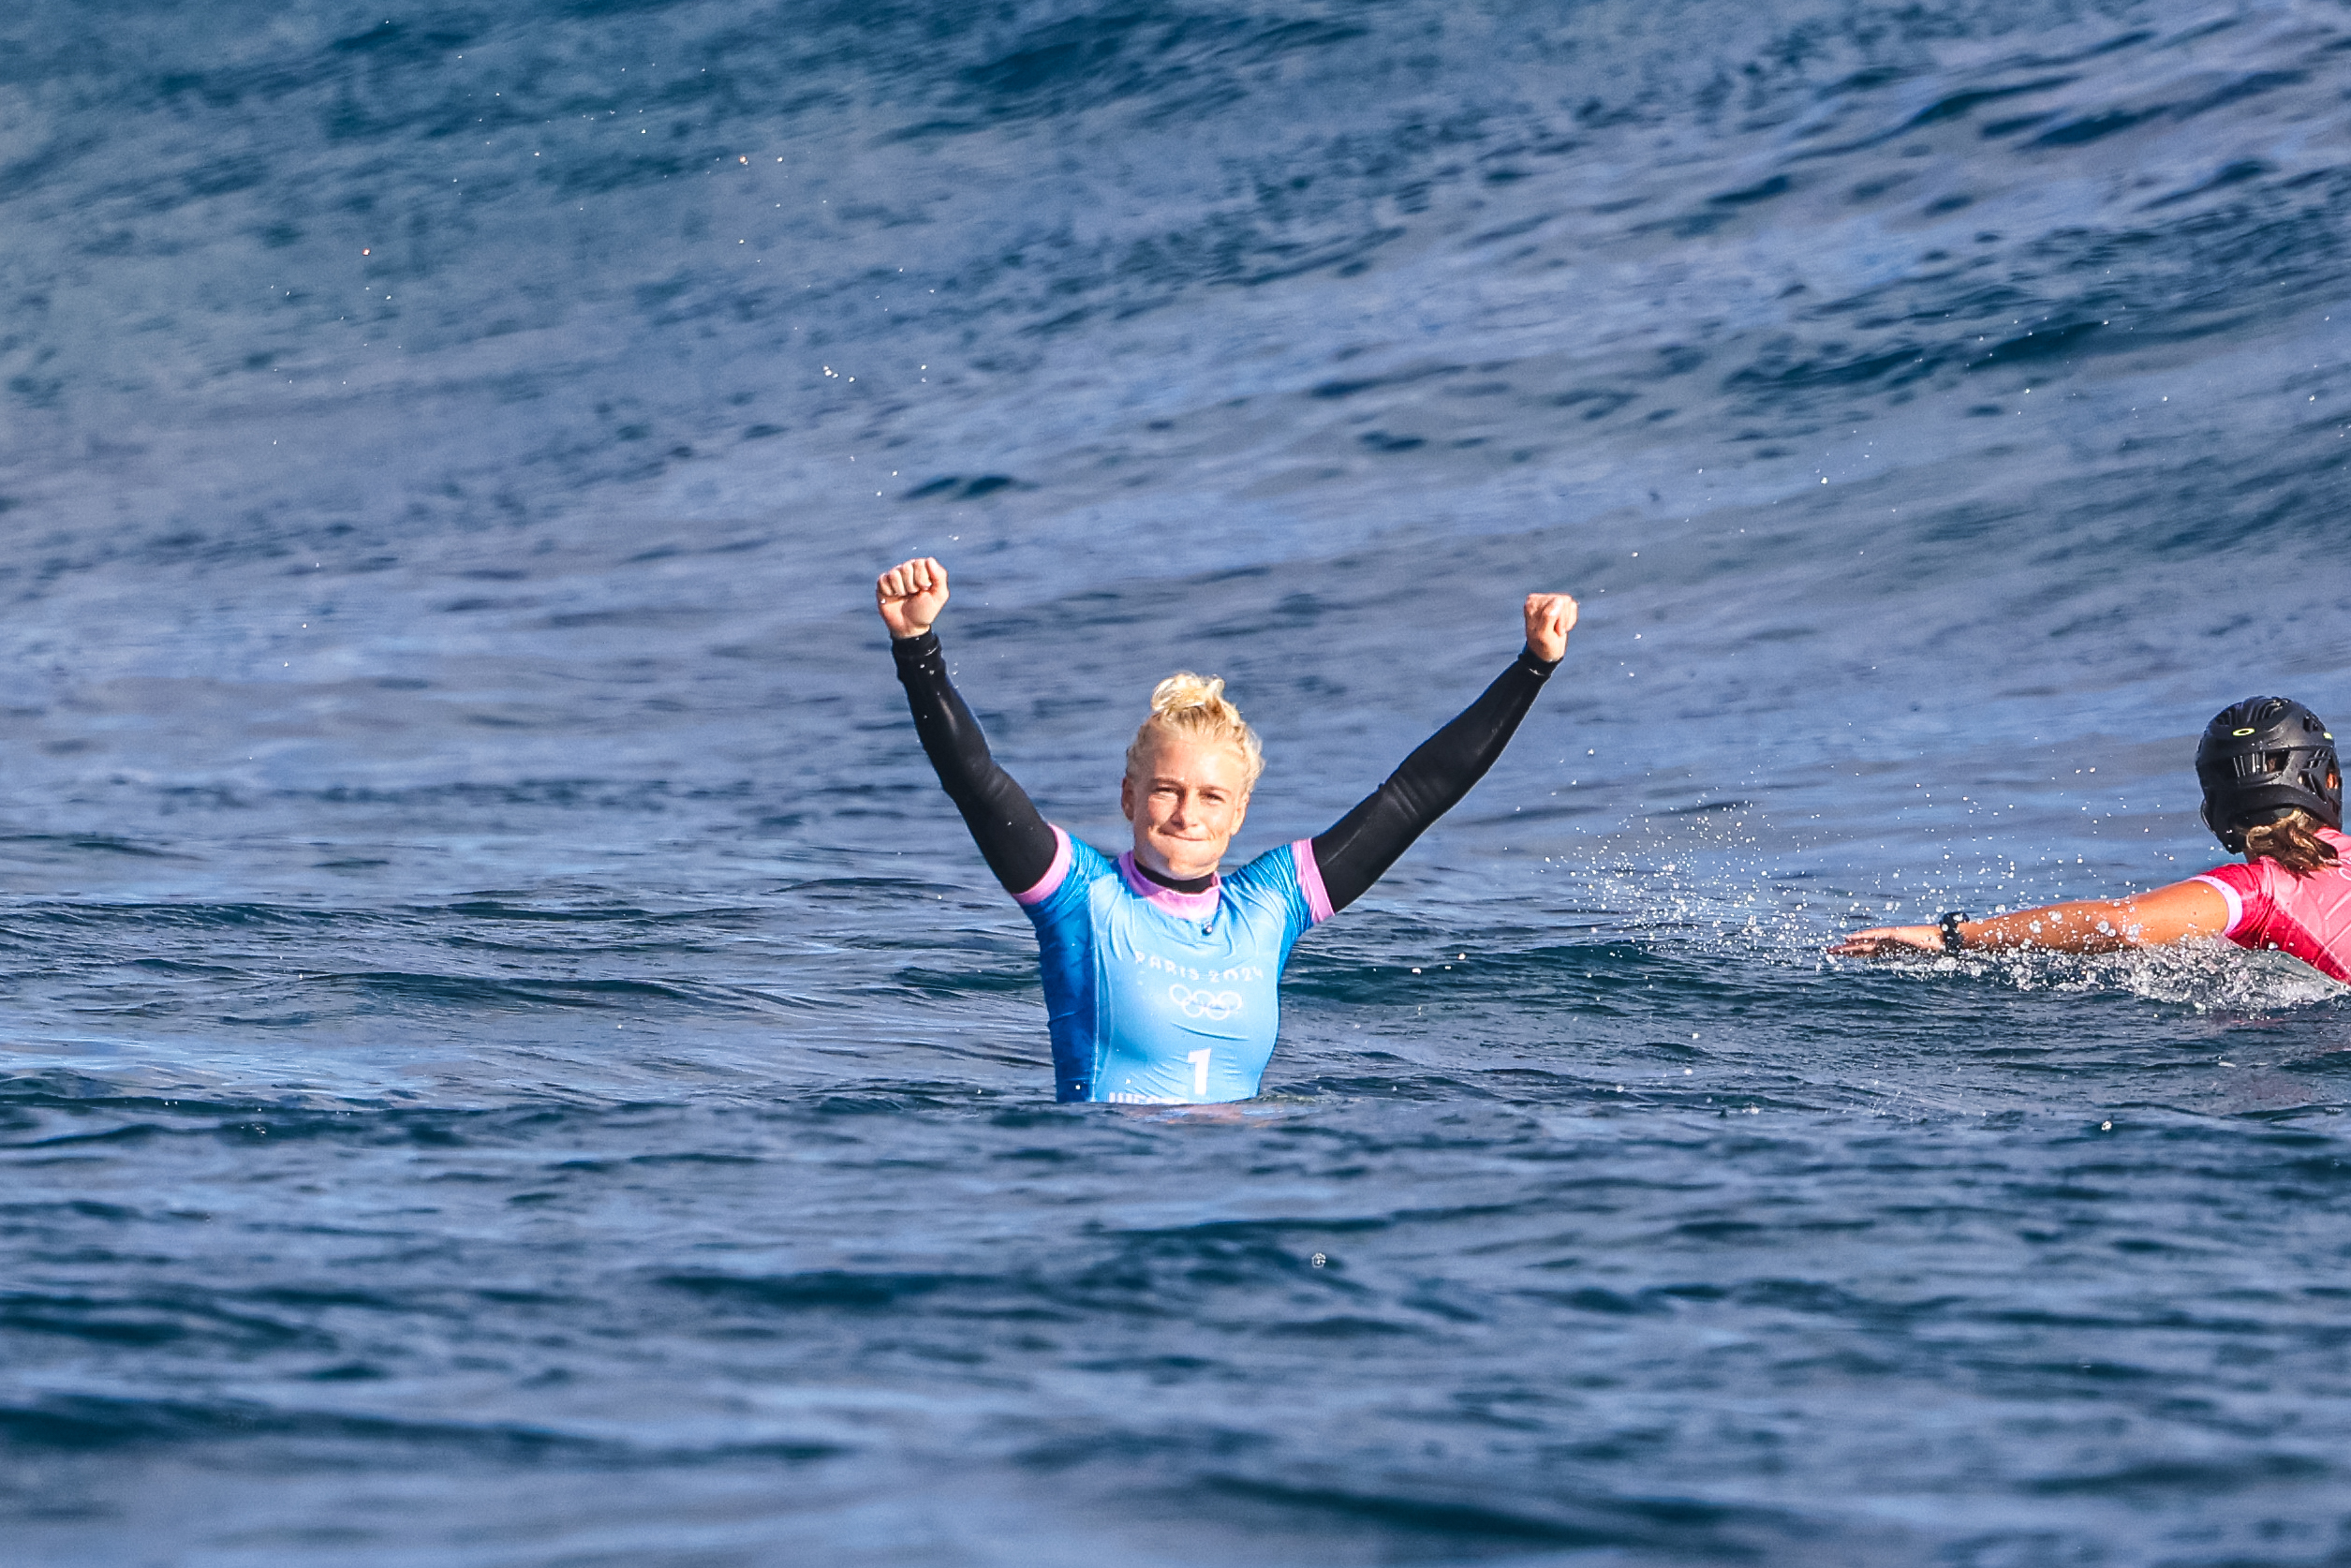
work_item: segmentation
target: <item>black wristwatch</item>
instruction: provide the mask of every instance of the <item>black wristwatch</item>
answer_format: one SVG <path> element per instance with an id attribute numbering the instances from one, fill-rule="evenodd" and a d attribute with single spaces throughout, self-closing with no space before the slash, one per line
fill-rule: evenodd
<path id="1" fill-rule="evenodd" d="M 1943 950 L 1947 954 L 1955 954 L 1962 951 L 1965 945 L 1960 935 L 1959 925 L 1973 917 L 1963 911 L 1946 911 L 1940 916 L 1939 923 L 1942 931 Z"/>

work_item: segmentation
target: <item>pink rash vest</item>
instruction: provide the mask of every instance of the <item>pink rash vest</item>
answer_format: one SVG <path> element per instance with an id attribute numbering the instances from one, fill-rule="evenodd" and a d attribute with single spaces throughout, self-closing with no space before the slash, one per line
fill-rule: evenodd
<path id="1" fill-rule="evenodd" d="M 2321 827 L 2317 835 L 2338 851 L 2338 861 L 2300 879 L 2271 859 L 2225 865 L 2193 879 L 2215 888 L 2227 902 L 2230 920 L 2221 935 L 2242 948 L 2284 951 L 2339 982 L 2351 982 L 2351 836 Z"/>

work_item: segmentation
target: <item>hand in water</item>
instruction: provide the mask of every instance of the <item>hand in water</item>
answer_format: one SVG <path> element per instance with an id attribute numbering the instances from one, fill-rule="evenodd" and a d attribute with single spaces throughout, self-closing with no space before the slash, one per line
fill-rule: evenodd
<path id="1" fill-rule="evenodd" d="M 877 607 L 894 640 L 908 640 L 928 631 L 949 598 L 948 573 L 936 558 L 923 557 L 902 563 L 879 575 L 876 585 Z"/>
<path id="2" fill-rule="evenodd" d="M 1546 662 L 1555 662 L 1563 657 L 1569 633 L 1577 621 L 1580 609 L 1575 599 L 1565 593 L 1531 593 L 1525 599 L 1524 610 L 1527 646 L 1538 658 Z"/>
<path id="3" fill-rule="evenodd" d="M 1944 950 L 1943 931 L 1939 925 L 1912 925 L 1869 929 L 1854 933 L 1826 950 L 1832 955 L 1873 957 L 1905 957 L 1940 954 Z"/>

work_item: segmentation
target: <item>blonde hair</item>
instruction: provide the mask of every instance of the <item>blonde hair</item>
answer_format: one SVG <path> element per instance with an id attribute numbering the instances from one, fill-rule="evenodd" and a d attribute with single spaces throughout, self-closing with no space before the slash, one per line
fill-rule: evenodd
<path id="1" fill-rule="evenodd" d="M 1263 747 L 1255 732 L 1243 719 L 1237 707 L 1223 695 L 1225 682 L 1219 676 L 1202 676 L 1186 670 L 1159 682 L 1152 691 L 1150 715 L 1138 729 L 1126 755 L 1127 777 L 1139 778 L 1153 747 L 1162 738 L 1180 738 L 1230 745 L 1240 754 L 1248 772 L 1243 791 L 1252 790 L 1264 768 Z"/>
<path id="2" fill-rule="evenodd" d="M 2251 857 L 2273 859 L 2298 878 L 2304 878 L 2337 862 L 2336 849 L 2316 835 L 2322 823 L 2308 811 L 2294 807 L 2273 822 L 2246 827 L 2243 832 L 2246 853 Z"/>

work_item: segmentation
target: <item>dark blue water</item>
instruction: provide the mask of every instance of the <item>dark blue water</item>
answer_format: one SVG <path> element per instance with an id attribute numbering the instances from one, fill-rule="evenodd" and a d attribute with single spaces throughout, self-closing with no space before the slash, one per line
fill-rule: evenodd
<path id="1" fill-rule="evenodd" d="M 26 0 L 0 29 L 0 1558 L 13 1564 L 1590 1564 L 2309 1565 L 2351 1561 L 2351 1005 L 2307 969 L 2231 952 L 1886 971 L 1816 956 L 1839 928 L 2165 882 L 2219 858 L 2193 817 L 2192 737 L 2212 710 L 2258 690 L 2351 714 L 2351 6 L 2277 4 L 1372 3 L 140 5 Z M 918 754 L 868 602 L 875 570 L 919 552 L 956 572 L 942 633 L 1001 755 L 1058 821 L 1116 848 L 1118 758 L 1150 682 L 1179 665 L 1225 673 L 1271 753 L 1241 853 L 1322 828 L 1508 659 L 1528 588 L 1584 598 L 1571 657 L 1501 767 L 1363 903 L 1301 948 L 1266 1097 L 1237 1117 L 1055 1106 L 1028 925 L 993 886 Z"/>

